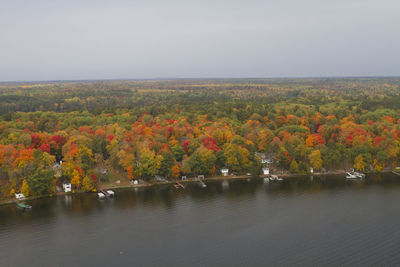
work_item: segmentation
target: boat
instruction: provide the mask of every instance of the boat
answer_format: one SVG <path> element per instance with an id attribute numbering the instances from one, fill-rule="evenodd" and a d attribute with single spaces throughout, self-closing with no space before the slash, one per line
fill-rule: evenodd
<path id="1" fill-rule="evenodd" d="M 24 203 L 17 203 L 17 205 L 16 203 L 17 207 L 23 210 L 28 210 L 32 209 L 32 206 L 28 205 Z"/>
<path id="2" fill-rule="evenodd" d="M 106 197 L 104 193 L 100 192 L 98 194 L 99 199 L 104 199 Z"/>
<path id="3" fill-rule="evenodd" d="M 112 198 L 113 198 L 115 194 L 114 191 L 110 190 L 108 190 L 106 191 L 109 197 Z"/>
<path id="4" fill-rule="evenodd" d="M 358 179 L 359 177 L 358 178 L 355 174 L 348 172 L 346 172 L 346 179 Z"/>
<path id="5" fill-rule="evenodd" d="M 281 181 L 284 179 L 282 178 L 281 178 L 276 175 L 271 175 L 269 179 L 271 181 Z"/>
<path id="6" fill-rule="evenodd" d="M 365 178 L 365 174 L 363 173 L 357 172 L 353 172 L 354 175 L 358 178 Z"/>

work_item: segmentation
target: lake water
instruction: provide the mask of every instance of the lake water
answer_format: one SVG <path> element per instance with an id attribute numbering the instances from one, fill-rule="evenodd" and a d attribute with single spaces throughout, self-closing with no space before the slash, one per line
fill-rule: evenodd
<path id="1" fill-rule="evenodd" d="M 337 266 L 400 265 L 400 177 L 393 175 L 368 176 L 364 181 L 346 181 L 343 176 L 334 176 L 294 179 L 288 179 L 281 182 L 265 184 L 262 180 L 236 180 L 207 182 L 208 187 L 202 188 L 196 184 L 190 184 L 183 190 L 168 186 L 137 189 L 117 190 L 115 199 L 99 201 L 94 194 L 86 194 L 31 201 L 32 211 L 22 212 L 13 205 L 0 206 L 0 266 L 90 266 L 101 265 L 124 266 L 256 266 L 275 265 L 284 266 L 327 265 Z"/>

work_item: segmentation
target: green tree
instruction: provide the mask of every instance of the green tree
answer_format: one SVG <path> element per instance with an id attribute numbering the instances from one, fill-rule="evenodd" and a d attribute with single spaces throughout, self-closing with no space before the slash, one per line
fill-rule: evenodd
<path id="1" fill-rule="evenodd" d="M 54 173 L 53 171 L 43 168 L 39 168 L 34 171 L 34 172 L 30 178 L 28 179 L 28 183 L 29 187 L 35 196 L 36 195 L 45 195 L 51 193 L 53 193 L 52 189 Z"/>
<path id="2" fill-rule="evenodd" d="M 180 161 L 182 160 L 184 155 L 185 155 L 185 153 L 181 146 L 177 145 L 171 147 L 171 152 L 172 152 L 174 157 L 176 161 Z"/>
<path id="3" fill-rule="evenodd" d="M 190 167 L 191 171 L 197 174 L 206 174 L 210 173 L 215 166 L 216 161 L 216 157 L 213 152 L 212 150 L 209 150 L 203 147 L 201 147 L 195 151 L 190 158 L 188 163 Z"/>
<path id="4" fill-rule="evenodd" d="M 298 171 L 298 165 L 296 161 L 297 160 L 292 160 L 291 165 L 290 163 L 290 167 L 289 169 L 291 173 L 298 173 L 299 169 Z"/>
<path id="5" fill-rule="evenodd" d="M 165 177 L 170 177 L 172 174 L 171 168 L 175 165 L 175 160 L 173 156 L 169 151 L 165 150 L 161 153 L 162 158 L 159 170 L 158 171 L 159 174 Z"/>

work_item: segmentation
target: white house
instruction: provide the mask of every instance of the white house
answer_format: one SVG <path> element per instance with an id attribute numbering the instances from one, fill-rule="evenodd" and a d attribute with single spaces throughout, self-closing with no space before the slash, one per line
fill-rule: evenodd
<path id="1" fill-rule="evenodd" d="M 71 183 L 63 183 L 63 188 L 64 192 L 69 193 L 67 192 L 71 192 Z"/>
<path id="2" fill-rule="evenodd" d="M 15 194 L 16 199 L 19 200 L 24 200 L 25 198 L 25 196 L 21 193 L 19 194 Z"/>
<path id="3" fill-rule="evenodd" d="M 265 175 L 269 175 L 269 168 L 264 168 L 262 169 L 263 171 L 264 176 Z"/>
<path id="4" fill-rule="evenodd" d="M 310 173 L 313 174 L 313 169 L 314 168 L 310 167 Z"/>
<path id="5" fill-rule="evenodd" d="M 222 167 L 221 172 L 223 175 L 223 176 L 227 176 L 229 171 L 229 169 L 227 168 L 223 168 Z"/>

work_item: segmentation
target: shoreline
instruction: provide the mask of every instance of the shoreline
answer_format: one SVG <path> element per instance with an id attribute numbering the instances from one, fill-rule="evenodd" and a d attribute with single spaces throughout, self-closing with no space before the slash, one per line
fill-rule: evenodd
<path id="1" fill-rule="evenodd" d="M 178 182 L 182 184 L 195 183 L 200 180 L 189 179 L 187 180 L 179 180 L 162 182 L 156 183 L 152 183 L 146 182 L 142 184 L 133 185 L 129 184 L 103 184 L 103 190 L 114 189 L 144 188 L 148 188 L 163 185 L 172 185 Z M 331 172 L 307 174 L 295 174 L 287 172 L 275 173 L 275 175 L 288 179 L 292 179 L 307 176 L 337 175 L 344 175 L 346 172 L 343 170 L 337 170 Z M 255 178 L 256 177 L 246 175 L 232 176 L 215 176 L 202 179 L 202 181 L 220 181 L 224 180 L 245 179 L 262 179 L 274 174 L 269 175 L 261 175 Z M 22 201 L 28 201 L 45 198 L 53 198 L 58 196 L 93 193 L 94 192 L 77 191 L 79 192 L 71 193 L 59 192 L 55 194 L 40 196 L 28 197 Z M 0 206 L 14 204 L 19 201 L 15 199 L 7 199 L 0 202 Z M 382 174 L 392 173 L 392 171 L 383 171 L 379 173 Z"/>

